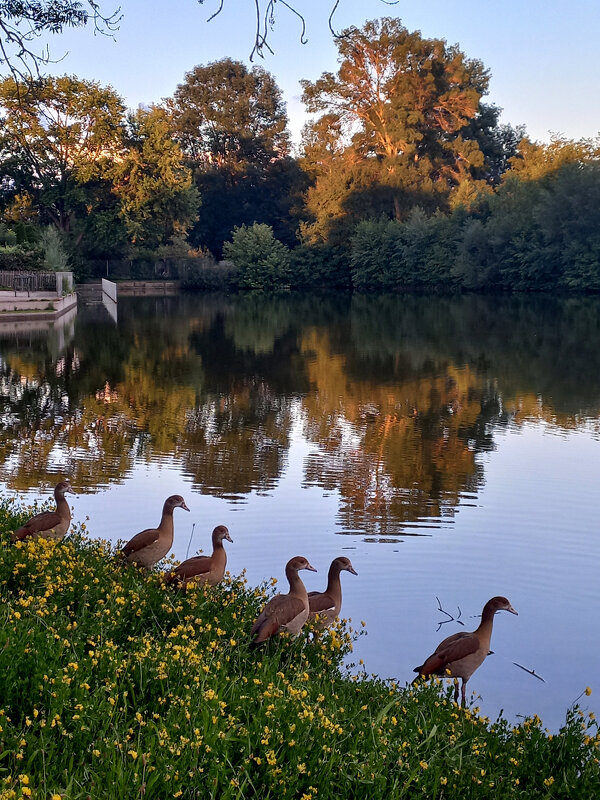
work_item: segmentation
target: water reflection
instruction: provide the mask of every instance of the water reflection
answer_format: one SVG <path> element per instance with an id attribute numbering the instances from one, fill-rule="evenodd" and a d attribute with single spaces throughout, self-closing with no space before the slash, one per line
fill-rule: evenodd
<path id="1" fill-rule="evenodd" d="M 59 331 L 0 331 L 0 479 L 11 488 L 28 489 L 51 483 L 57 473 L 69 474 L 74 485 L 89 491 L 124 481 L 137 464 L 174 461 L 199 493 L 234 499 L 274 489 L 286 468 L 292 429 L 299 425 L 309 449 L 303 464 L 303 483 L 339 495 L 339 530 L 386 538 L 451 522 L 457 507 L 477 494 L 485 479 L 480 453 L 492 450 L 498 430 L 536 419 L 562 431 L 597 422 L 600 399 L 600 306 L 598 299 L 522 299 L 383 297 L 276 298 L 252 297 L 184 296 L 153 298 L 123 298 L 119 302 L 118 322 L 83 311 Z"/>

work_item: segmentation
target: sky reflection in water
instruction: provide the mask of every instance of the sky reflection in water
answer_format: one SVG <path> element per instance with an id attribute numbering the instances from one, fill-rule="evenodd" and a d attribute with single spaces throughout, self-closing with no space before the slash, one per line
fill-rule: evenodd
<path id="1" fill-rule="evenodd" d="M 403 681 L 443 637 L 461 628 L 453 621 L 443 625 L 436 598 L 472 630 L 485 601 L 497 593 L 508 596 L 520 616 L 497 614 L 490 657 L 468 685 L 483 697 L 482 709 L 489 715 L 538 713 L 550 727 L 558 727 L 568 704 L 589 684 L 597 693 L 585 703 L 598 710 L 600 649 L 589 622 L 599 604 L 598 571 L 600 548 L 595 500 L 600 448 L 600 303 L 597 299 L 373 298 L 228 298 L 195 296 L 172 298 L 122 298 L 116 324 L 99 309 L 87 310 L 53 331 L 0 333 L 0 477 L 7 489 L 35 497 L 66 473 L 82 494 L 73 501 L 75 519 L 89 518 L 90 534 L 122 540 L 158 521 L 163 499 L 171 493 L 183 493 L 193 514 L 175 517 L 177 558 L 207 547 L 212 526 L 227 523 L 235 542 L 228 547 L 230 569 L 255 583 L 274 575 L 282 581 L 285 561 L 297 552 L 307 555 L 320 572 L 307 578 L 310 590 L 324 585 L 329 561 L 342 551 L 351 558 L 360 576 L 343 575 L 344 614 L 367 623 L 368 636 L 360 638 L 355 653 L 371 671 Z M 544 684 L 513 665 L 514 660 L 547 679 Z"/>

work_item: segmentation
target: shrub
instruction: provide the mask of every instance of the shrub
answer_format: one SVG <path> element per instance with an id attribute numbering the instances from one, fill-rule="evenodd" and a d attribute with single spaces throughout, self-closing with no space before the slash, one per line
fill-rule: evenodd
<path id="1" fill-rule="evenodd" d="M 54 226 L 49 226 L 42 231 L 41 244 L 44 251 L 44 266 L 46 270 L 59 272 L 64 271 L 70 270 L 69 258 L 65 250 L 61 236 L 58 230 Z"/>
<path id="2" fill-rule="evenodd" d="M 15 232 L 8 228 L 8 227 L 4 222 L 0 222 L 0 245 L 15 245 L 17 242 L 17 238 Z"/>
<path id="3" fill-rule="evenodd" d="M 5 270 L 39 270 L 43 268 L 44 253 L 41 248 L 30 248 L 17 245 L 9 245 L 0 248 L 0 269 Z"/>
<path id="4" fill-rule="evenodd" d="M 234 229 L 232 241 L 225 243 L 224 252 L 226 258 L 230 259 L 239 270 L 239 287 L 265 291 L 280 288 L 289 285 L 290 272 L 290 254 L 288 248 L 275 238 L 271 227 L 267 225 L 254 223 L 250 228 L 244 225 Z"/>
<path id="5" fill-rule="evenodd" d="M 313 289 L 328 288 L 351 289 L 350 256 L 348 250 L 344 247 L 319 243 L 321 244 L 303 244 L 290 252 L 290 281 L 294 288 L 303 289 Z"/>
<path id="6" fill-rule="evenodd" d="M 239 270 L 231 261 L 222 261 L 215 263 L 213 259 L 205 258 L 187 259 L 181 269 L 181 287 L 187 290 L 204 291 L 231 291 L 238 287 L 239 280 Z"/>

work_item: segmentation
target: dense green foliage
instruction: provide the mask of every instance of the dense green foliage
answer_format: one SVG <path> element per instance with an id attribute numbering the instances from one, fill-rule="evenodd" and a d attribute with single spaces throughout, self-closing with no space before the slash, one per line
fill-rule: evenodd
<path id="1" fill-rule="evenodd" d="M 438 214 L 428 217 L 416 209 L 405 223 L 384 220 L 363 222 L 358 225 L 352 241 L 351 256 L 353 286 L 365 289 L 446 289 L 450 287 L 510 291 L 531 291 L 600 290 L 600 164 L 569 164 L 537 181 L 508 180 L 494 195 L 488 195 L 469 213 L 460 208 L 449 216 Z"/>
<path id="2" fill-rule="evenodd" d="M 274 78 L 262 68 L 254 67 L 249 71 L 243 63 L 230 59 L 224 59 L 204 66 L 198 66 L 185 75 L 185 81 L 177 87 L 169 106 L 172 112 L 175 133 L 194 175 L 194 180 L 202 198 L 202 212 L 188 235 L 193 246 L 207 247 L 218 256 L 222 254 L 223 243 L 230 238 L 233 228 L 258 222 L 272 225 L 278 238 L 291 245 L 294 241 L 294 230 L 297 222 L 291 210 L 300 191 L 307 187 L 301 171 L 289 154 L 290 147 L 285 106 Z"/>
<path id="3" fill-rule="evenodd" d="M 232 261 L 239 270 L 238 283 L 242 288 L 262 290 L 269 290 L 278 285 L 285 285 L 289 272 L 289 253 L 286 247 L 274 237 L 272 228 L 266 225 L 254 223 L 251 227 L 243 226 L 234 230 L 232 241 L 225 244 L 224 255 Z"/>
<path id="4" fill-rule="evenodd" d="M 323 798 L 484 798 L 595 797 L 600 788 L 598 757 L 600 743 L 597 722 L 574 707 L 557 735 L 545 733 L 538 718 L 526 719 L 513 726 L 501 719 L 492 724 L 473 709 L 461 710 L 437 684 L 402 688 L 393 683 L 347 674 L 342 664 L 351 642 L 345 626 L 293 642 L 285 637 L 261 650 L 250 651 L 248 631 L 268 593 L 265 587 L 248 588 L 242 578 L 228 578 L 221 587 L 176 592 L 165 586 L 159 571 L 146 574 L 117 562 L 114 550 L 105 542 L 85 540 L 83 530 L 61 543 L 43 540 L 10 546 L 6 532 L 23 521 L 25 514 L 4 500 L 0 514 L 0 590 L 3 611 L 0 621 L 0 796 L 98 800 L 111 797 Z"/>
<path id="5" fill-rule="evenodd" d="M 600 291 L 598 203 L 600 146 L 597 140 L 570 141 L 556 136 L 548 145 L 530 141 L 522 128 L 499 124 L 500 109 L 485 102 L 490 76 L 482 63 L 466 56 L 459 47 L 409 31 L 397 18 L 382 18 L 348 30 L 336 40 L 339 69 L 303 83 L 305 105 L 315 116 L 304 132 L 300 155 L 292 156 L 285 105 L 275 79 L 267 71 L 227 58 L 191 69 L 163 105 L 126 114 L 123 101 L 111 88 L 74 77 L 40 78 L 27 84 L 9 77 L 0 83 L 0 209 L 4 243 L 0 245 L 0 267 L 34 267 L 42 261 L 41 230 L 49 225 L 56 227 L 71 263 L 80 277 L 106 271 L 108 261 L 119 262 L 118 275 L 178 277 L 191 289 L 353 288 L 362 290 L 593 291 Z M 269 243 L 253 234 L 255 224 L 271 230 Z M 216 267 L 225 252 L 235 269 Z M 19 236 L 24 229 L 36 229 L 34 241 Z M 241 247 L 236 230 L 246 231 L 247 242 Z"/>
<path id="6" fill-rule="evenodd" d="M 59 232 L 55 227 L 49 226 L 42 232 L 41 243 L 44 250 L 44 269 L 51 271 L 64 271 L 69 269 L 69 260 L 64 248 Z"/>

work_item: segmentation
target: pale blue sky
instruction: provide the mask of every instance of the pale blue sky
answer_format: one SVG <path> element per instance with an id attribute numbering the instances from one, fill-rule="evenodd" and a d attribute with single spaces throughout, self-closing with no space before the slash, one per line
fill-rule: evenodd
<path id="1" fill-rule="evenodd" d="M 599 74 L 597 44 L 600 39 L 600 6 L 597 0 L 508 0 L 493 3 L 471 0 L 402 0 L 392 7 L 378 0 L 342 0 L 334 21 L 339 29 L 384 15 L 398 16 L 409 29 L 419 29 L 425 37 L 437 37 L 459 44 L 468 57 L 481 59 L 492 75 L 488 100 L 505 109 L 501 121 L 525 125 L 531 138 L 547 141 L 552 131 L 574 139 L 597 136 L 600 131 Z M 123 20 L 114 40 L 85 31 L 73 31 L 51 39 L 51 51 L 54 58 L 69 50 L 65 59 L 50 70 L 58 74 L 69 73 L 112 85 L 130 107 L 157 102 L 172 93 L 193 66 L 229 56 L 247 63 L 253 40 L 254 8 L 253 0 L 225 0 L 223 12 L 208 25 L 205 19 L 218 8 L 219 0 L 207 0 L 202 7 L 194 0 L 122 0 Z M 254 60 L 275 75 L 285 97 L 295 141 L 305 120 L 298 81 L 302 78 L 313 80 L 326 70 L 335 71 L 337 50 L 327 27 L 327 17 L 334 0 L 296 0 L 295 6 L 306 15 L 309 43 L 300 45 L 298 21 L 281 5 L 270 43 L 276 54 Z M 108 11 L 118 6 L 118 0 L 100 0 L 102 9 Z"/>

